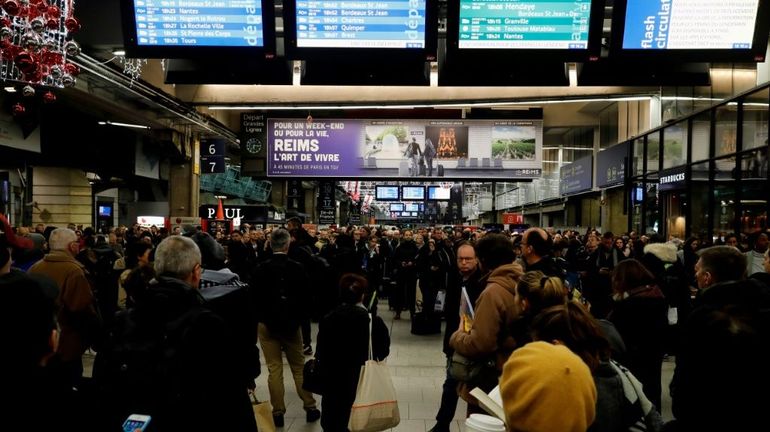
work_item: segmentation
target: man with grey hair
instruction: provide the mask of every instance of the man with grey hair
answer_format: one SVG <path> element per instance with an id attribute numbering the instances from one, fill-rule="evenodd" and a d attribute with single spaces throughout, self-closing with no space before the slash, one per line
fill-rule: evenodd
<path id="1" fill-rule="evenodd" d="M 303 321 L 309 318 L 310 302 L 310 283 L 305 270 L 300 263 L 289 258 L 288 254 L 291 237 L 286 229 L 276 229 L 271 233 L 270 244 L 273 255 L 258 266 L 251 280 L 258 306 L 258 336 L 269 372 L 268 384 L 275 426 L 283 428 L 286 409 L 284 400 L 283 367 L 282 352 L 285 352 L 294 379 L 296 391 L 303 403 L 307 422 L 317 421 L 320 417 L 320 412 L 316 407 L 316 402 L 311 393 L 302 388 L 304 363 L 303 344 L 300 326 Z"/>
<path id="2" fill-rule="evenodd" d="M 125 418 L 134 412 L 152 416 L 153 430 L 162 431 L 182 430 L 258 432 L 241 370 L 235 362 L 238 353 L 232 333 L 224 319 L 211 309 L 199 292 L 199 285 L 202 278 L 202 254 L 195 242 L 185 236 L 170 236 L 160 242 L 155 253 L 155 277 L 134 307 L 118 314 L 110 340 L 98 354 L 94 368 L 94 378 L 100 390 L 100 409 L 107 420 L 103 430 L 118 429 Z"/>
<path id="3" fill-rule="evenodd" d="M 699 290 L 694 303 L 695 308 L 687 317 L 683 328 L 682 345 L 676 357 L 676 369 L 671 383 L 672 411 L 678 423 L 676 430 L 716 431 L 721 430 L 751 430 L 765 421 L 765 400 L 755 397 L 750 388 L 766 388 L 770 383 L 770 370 L 766 367 L 770 360 L 770 287 L 757 280 L 746 278 L 747 259 L 745 255 L 733 246 L 715 246 L 701 250 L 694 269 Z"/>
<path id="4" fill-rule="evenodd" d="M 52 231 L 49 240 L 50 253 L 30 268 L 29 273 L 42 275 L 54 281 L 59 289 L 57 301 L 59 308 L 57 316 L 61 331 L 57 353 L 70 374 L 72 386 L 78 388 L 83 370 L 82 355 L 99 336 L 102 331 L 93 291 L 84 266 L 74 258 L 79 252 L 79 244 L 77 236 L 73 230 L 66 228 L 59 228 Z"/>

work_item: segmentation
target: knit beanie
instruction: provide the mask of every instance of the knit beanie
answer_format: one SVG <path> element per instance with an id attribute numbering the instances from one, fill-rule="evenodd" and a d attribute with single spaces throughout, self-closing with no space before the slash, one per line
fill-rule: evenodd
<path id="1" fill-rule="evenodd" d="M 590 370 L 582 360 L 565 346 L 539 341 L 530 343 L 515 351 L 506 362 L 500 382 L 501 396 L 509 430 L 524 432 L 584 432 L 594 422 L 597 393 Z"/>

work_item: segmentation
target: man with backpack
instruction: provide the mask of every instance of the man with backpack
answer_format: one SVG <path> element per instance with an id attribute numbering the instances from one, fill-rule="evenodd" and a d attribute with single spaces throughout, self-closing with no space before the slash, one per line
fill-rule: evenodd
<path id="1" fill-rule="evenodd" d="M 283 369 L 282 352 L 285 352 L 294 379 L 296 391 L 303 403 L 307 422 L 317 421 L 320 417 L 320 412 L 316 407 L 316 402 L 311 393 L 302 388 L 304 363 L 303 344 L 300 328 L 301 323 L 308 318 L 310 303 L 310 282 L 302 264 L 289 258 L 288 254 L 291 238 L 289 232 L 284 229 L 276 229 L 271 234 L 270 243 L 274 255 L 258 266 L 251 280 L 257 302 L 259 340 L 268 368 L 268 387 L 273 408 L 273 419 L 276 427 L 283 427 L 286 409 L 284 398 Z"/>
<path id="2" fill-rule="evenodd" d="M 155 269 L 157 273 L 139 302 L 132 308 L 118 314 L 110 336 L 95 360 L 93 376 L 98 389 L 100 406 L 97 412 L 104 417 L 102 430 L 119 430 L 123 421 L 131 414 L 151 415 L 148 431 L 232 431 L 257 432 L 256 423 L 246 387 L 240 369 L 233 363 L 237 350 L 227 323 L 207 306 L 198 289 L 201 278 L 201 252 L 191 238 L 171 235 L 160 243 L 155 253 Z"/>

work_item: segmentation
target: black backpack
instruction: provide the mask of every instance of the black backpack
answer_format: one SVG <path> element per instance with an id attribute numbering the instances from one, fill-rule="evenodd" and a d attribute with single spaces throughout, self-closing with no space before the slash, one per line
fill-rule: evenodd
<path id="1" fill-rule="evenodd" d="M 114 326 L 104 346 L 95 358 L 93 375 L 97 386 L 104 430 L 117 430 L 129 414 L 144 414 L 157 417 L 184 404 L 182 398 L 185 372 L 182 348 L 190 323 L 204 314 L 213 314 L 202 307 L 195 307 L 170 322 L 161 322 L 134 308 L 120 312 L 116 317 Z"/>
<path id="2" fill-rule="evenodd" d="M 309 299 L 303 298 L 307 290 L 300 284 L 307 283 L 306 278 L 302 277 L 303 266 L 294 260 L 282 261 L 272 259 L 267 261 L 260 266 L 258 284 L 261 293 L 258 300 L 260 309 L 259 320 L 267 326 L 270 331 L 280 334 L 290 334 L 298 329 L 302 321 L 308 316 L 307 306 Z"/>

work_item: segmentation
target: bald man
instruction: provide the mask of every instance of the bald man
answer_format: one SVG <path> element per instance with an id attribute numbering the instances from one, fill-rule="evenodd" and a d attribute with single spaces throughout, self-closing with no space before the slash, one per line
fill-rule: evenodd
<path id="1" fill-rule="evenodd" d="M 541 228 L 534 227 L 527 230 L 523 233 L 521 245 L 522 255 L 525 262 L 525 267 L 526 271 L 540 271 L 549 276 L 558 277 L 564 280 L 564 272 L 550 255 L 553 247 L 553 243 L 551 238 L 546 231 Z"/>

